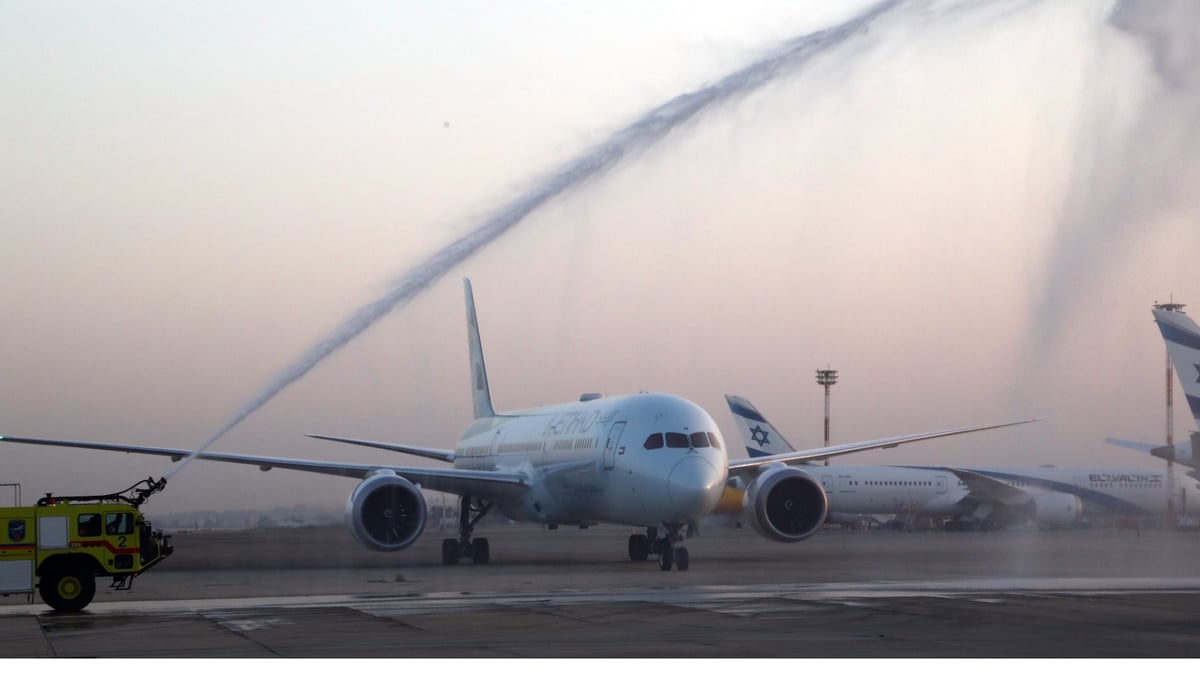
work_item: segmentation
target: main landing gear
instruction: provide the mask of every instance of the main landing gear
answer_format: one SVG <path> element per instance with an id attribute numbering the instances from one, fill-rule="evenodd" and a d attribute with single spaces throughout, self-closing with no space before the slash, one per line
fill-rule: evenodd
<path id="1" fill-rule="evenodd" d="M 683 539 L 681 533 L 682 525 L 672 525 L 667 527 L 661 537 L 657 528 L 647 528 L 646 534 L 634 534 L 629 537 L 628 550 L 630 561 L 646 561 L 651 553 L 658 555 L 659 566 L 661 570 L 668 571 L 674 566 L 677 570 L 684 571 L 690 567 L 688 548 L 674 545 Z"/>
<path id="2" fill-rule="evenodd" d="M 492 503 L 486 502 L 476 505 L 468 495 L 461 496 L 459 516 L 459 539 L 447 538 L 442 541 L 442 561 L 444 565 L 457 565 L 462 558 L 469 558 L 477 565 L 487 564 L 491 555 L 487 538 L 471 538 L 473 528 L 493 507 Z"/>

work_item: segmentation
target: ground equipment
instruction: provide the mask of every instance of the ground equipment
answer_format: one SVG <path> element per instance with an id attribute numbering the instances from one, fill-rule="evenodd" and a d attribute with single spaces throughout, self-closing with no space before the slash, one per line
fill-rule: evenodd
<path id="1" fill-rule="evenodd" d="M 36 506 L 0 508 L 0 595 L 25 594 L 32 600 L 35 587 L 44 602 L 58 611 L 79 611 L 90 603 L 95 593 L 97 576 L 112 576 L 112 589 L 125 590 L 131 589 L 133 579 L 171 554 L 170 537 L 155 531 L 138 508 L 147 498 L 165 487 L 166 481 L 148 478 L 121 492 L 90 496 L 56 496 L 49 494 L 38 500 Z"/>

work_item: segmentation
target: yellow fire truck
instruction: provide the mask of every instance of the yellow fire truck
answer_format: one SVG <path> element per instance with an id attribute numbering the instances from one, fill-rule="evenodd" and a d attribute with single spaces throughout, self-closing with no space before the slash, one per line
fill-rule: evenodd
<path id="1" fill-rule="evenodd" d="M 165 487 L 165 481 L 149 478 L 122 492 L 95 496 L 55 496 L 48 494 L 31 507 L 0 508 L 0 595 L 23 594 L 31 599 L 35 588 L 45 603 L 58 611 L 78 611 L 89 604 L 95 593 L 97 576 L 113 577 L 110 587 L 117 590 L 130 590 L 134 578 L 172 553 L 168 535 L 154 531 L 138 508 L 149 496 Z"/>

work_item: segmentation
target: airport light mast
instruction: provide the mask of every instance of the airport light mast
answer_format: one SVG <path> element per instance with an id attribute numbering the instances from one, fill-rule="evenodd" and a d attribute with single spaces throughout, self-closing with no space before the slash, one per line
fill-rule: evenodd
<path id="1" fill-rule="evenodd" d="M 824 446 L 830 446 L 830 389 L 837 381 L 837 370 L 827 369 L 818 369 L 816 372 L 816 380 L 818 384 L 824 387 Z M 829 464 L 829 460 L 826 456 L 824 463 L 827 467 Z"/>
<path id="2" fill-rule="evenodd" d="M 1174 461 L 1173 408 L 1173 369 L 1169 349 L 1167 348 L 1165 365 L 1166 401 L 1166 445 L 1172 449 L 1167 456 L 1167 523 L 1170 529 L 1176 526 L 1176 515 L 1174 497 Z M 1153 309 L 1183 313 L 1184 304 L 1169 302 L 1155 304 Z"/>

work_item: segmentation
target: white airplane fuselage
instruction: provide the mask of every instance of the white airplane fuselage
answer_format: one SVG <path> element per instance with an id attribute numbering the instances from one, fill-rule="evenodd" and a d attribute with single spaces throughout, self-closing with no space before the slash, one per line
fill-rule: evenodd
<path id="1" fill-rule="evenodd" d="M 892 466 L 866 465 L 861 466 L 841 465 L 837 466 L 805 466 L 805 470 L 820 481 L 828 497 L 830 512 L 846 514 L 887 514 L 891 513 L 945 515 L 953 516 L 969 514 L 959 503 L 968 493 L 967 487 L 951 472 L 934 468 L 927 469 Z"/>
<path id="2" fill-rule="evenodd" d="M 1109 514 L 1130 515 L 1165 516 L 1168 497 L 1167 470 L 1140 465 L 1133 467 L 1041 467 L 1017 469 L 992 467 L 974 470 L 1016 487 L 1034 491 L 1069 493 L 1079 496 L 1084 501 L 1084 516 Z M 1200 484 L 1179 472 L 1175 472 L 1173 478 L 1175 506 L 1179 513 L 1198 514 L 1200 508 Z"/>
<path id="3" fill-rule="evenodd" d="M 854 514 L 894 513 L 951 516 L 971 515 L 975 506 L 962 502 L 969 492 L 968 486 L 954 473 L 944 469 L 907 466 L 843 466 L 807 466 L 805 470 L 820 480 L 827 494 L 831 513 Z M 1083 515 L 1165 515 L 1168 494 L 1166 470 L 1127 468 L 1038 467 L 1021 469 L 990 467 L 986 468 L 963 468 L 1032 493 L 1059 493 L 1077 496 L 1083 501 Z M 1200 513 L 1200 487 L 1195 480 L 1176 472 L 1174 479 L 1175 505 L 1179 513 Z"/>
<path id="4" fill-rule="evenodd" d="M 612 523 L 642 526 L 686 524 L 710 513 L 722 496 L 728 474 L 728 458 L 718 426 L 703 408 L 685 399 L 667 394 L 643 393 L 582 401 L 477 419 L 464 430 L 455 449 L 454 467 L 460 470 L 519 471 L 529 476 L 530 490 L 518 500 L 498 503 L 497 508 L 511 519 L 554 524 Z"/>

